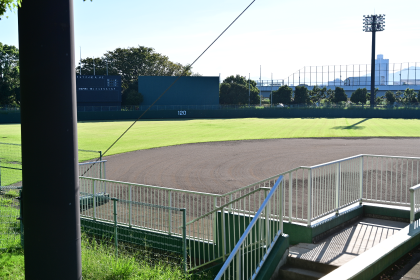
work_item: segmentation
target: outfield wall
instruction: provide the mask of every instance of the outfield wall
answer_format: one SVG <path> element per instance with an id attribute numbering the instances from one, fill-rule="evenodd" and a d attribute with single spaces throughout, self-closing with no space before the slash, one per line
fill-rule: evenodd
<path id="1" fill-rule="evenodd" d="M 148 111 L 143 117 L 143 119 L 206 119 L 253 118 L 391 118 L 414 119 L 420 119 L 420 110 L 414 109 L 347 109 L 325 108 L 320 109 L 314 108 L 266 108 L 262 109 L 242 109 L 204 110 L 185 110 L 181 111 L 173 110 Z M 124 111 L 106 112 L 78 112 L 78 121 L 122 120 L 128 120 L 137 119 L 144 111 Z M 12 111 L 0 112 L 0 124 L 13 123 L 20 123 L 20 112 Z"/>

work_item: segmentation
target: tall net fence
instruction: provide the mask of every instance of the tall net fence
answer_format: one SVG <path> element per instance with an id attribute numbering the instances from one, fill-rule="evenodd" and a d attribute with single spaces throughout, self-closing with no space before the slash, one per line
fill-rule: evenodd
<path id="1" fill-rule="evenodd" d="M 355 64 L 353 65 L 336 65 L 314 66 L 305 66 L 289 76 L 284 80 L 284 84 L 294 86 L 300 85 L 315 86 L 370 86 L 371 82 L 371 64 Z M 377 62 L 375 65 L 375 86 L 420 85 L 420 62 L 415 62 L 399 63 Z"/>

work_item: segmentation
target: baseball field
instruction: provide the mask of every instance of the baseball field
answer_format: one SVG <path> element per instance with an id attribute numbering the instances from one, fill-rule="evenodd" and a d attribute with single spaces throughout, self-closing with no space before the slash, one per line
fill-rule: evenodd
<path id="1" fill-rule="evenodd" d="M 183 189 L 219 193 L 223 193 L 278 174 L 299 166 L 317 164 L 359 154 L 376 154 L 402 156 L 420 156 L 420 120 L 394 119 L 350 119 L 346 118 L 330 119 L 269 119 L 246 118 L 240 119 L 160 120 L 140 120 L 106 154 L 108 179 Z M 104 151 L 131 125 L 131 121 L 114 121 L 110 122 L 79 122 L 78 128 L 79 149 L 96 150 Z M 0 125 L 1 137 L 0 142 L 13 143 L 20 143 L 20 125 Z"/>
<path id="2" fill-rule="evenodd" d="M 210 142 L 248 140 L 296 138 L 363 137 L 420 137 L 420 120 L 416 119 L 351 119 L 347 118 L 327 119 L 296 118 L 290 119 L 270 119 L 245 118 L 241 119 L 217 119 L 175 120 L 140 120 L 130 130 L 106 155 L 110 155 L 153 148 L 185 144 Z M 78 127 L 79 149 L 98 150 L 105 151 L 121 133 L 125 131 L 130 125 L 132 121 L 110 121 L 106 122 L 79 122 Z M 0 142 L 15 143 L 20 143 L 20 124 L 5 124 L 0 126 Z"/>

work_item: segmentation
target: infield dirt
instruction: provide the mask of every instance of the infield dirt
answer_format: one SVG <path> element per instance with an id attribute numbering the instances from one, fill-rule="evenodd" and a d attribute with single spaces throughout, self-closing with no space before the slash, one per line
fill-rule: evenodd
<path id="1" fill-rule="evenodd" d="M 212 193 L 225 193 L 289 170 L 301 166 L 309 166 L 360 154 L 370 154 L 400 156 L 420 157 L 420 138 L 306 138 L 302 139 L 276 139 L 215 142 L 179 145 L 138 151 L 104 157 L 107 161 L 107 178 L 113 180 L 160 186 L 179 189 L 184 189 Z"/>

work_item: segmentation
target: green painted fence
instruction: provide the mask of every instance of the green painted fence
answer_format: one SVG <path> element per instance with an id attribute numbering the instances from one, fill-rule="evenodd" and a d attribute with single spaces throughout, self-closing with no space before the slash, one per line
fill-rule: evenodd
<path id="1" fill-rule="evenodd" d="M 185 110 L 181 111 L 175 110 L 152 110 L 147 112 L 142 119 L 190 119 L 233 118 L 391 118 L 420 119 L 420 109 L 392 109 L 380 108 L 376 109 L 364 108 L 323 108 L 273 108 L 251 109 L 233 109 L 211 110 Z M 124 120 L 137 119 L 144 111 L 103 111 L 101 112 L 78 112 L 78 121 Z M 0 124 L 13 123 L 20 123 L 20 112 L 9 111 L 7 112 L 0 112 Z"/>

